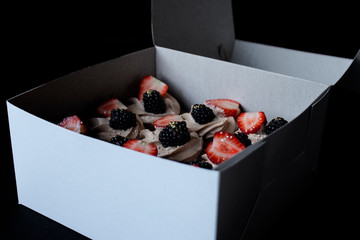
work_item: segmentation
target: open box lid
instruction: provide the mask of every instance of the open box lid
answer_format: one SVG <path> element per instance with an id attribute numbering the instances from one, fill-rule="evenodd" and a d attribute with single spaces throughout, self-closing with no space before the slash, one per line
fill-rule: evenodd
<path id="1" fill-rule="evenodd" d="M 230 60 L 234 48 L 235 35 L 233 23 L 232 4 L 232 0 L 224 0 L 220 1 L 216 0 L 181 1 L 175 0 L 152 0 L 152 27 L 153 41 L 156 46 L 164 47 L 217 59 Z"/>

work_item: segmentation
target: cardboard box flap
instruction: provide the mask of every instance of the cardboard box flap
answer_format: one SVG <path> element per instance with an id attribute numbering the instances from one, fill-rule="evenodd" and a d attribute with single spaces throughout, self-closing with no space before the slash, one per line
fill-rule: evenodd
<path id="1" fill-rule="evenodd" d="M 360 93 L 360 49 L 354 59 L 354 60 L 348 69 L 340 79 L 335 85 L 336 86 Z"/>
<path id="2" fill-rule="evenodd" d="M 352 63 L 352 59 L 338 57 L 301 51 L 279 47 L 239 40 L 235 40 L 234 51 L 231 61 L 235 63 L 256 68 L 309 80 L 328 85 L 328 86 L 333 85 L 342 77 Z"/>
<path id="3" fill-rule="evenodd" d="M 156 46 L 160 46 L 195 54 L 218 59 L 227 60 L 231 59 L 235 37 L 234 29 L 233 25 L 232 4 L 231 0 L 226 0 L 222 1 L 212 0 L 186 1 L 168 0 L 152 0 L 152 23 L 153 41 Z"/>

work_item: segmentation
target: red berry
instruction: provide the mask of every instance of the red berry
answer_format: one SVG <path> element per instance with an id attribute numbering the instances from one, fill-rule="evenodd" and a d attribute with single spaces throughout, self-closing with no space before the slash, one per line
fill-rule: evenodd
<path id="1" fill-rule="evenodd" d="M 73 116 L 67 117 L 62 120 L 58 125 L 65 128 L 78 133 L 85 134 L 86 132 L 86 128 L 85 126 L 78 116 L 74 115 Z"/>
<path id="2" fill-rule="evenodd" d="M 216 132 L 214 135 L 213 141 L 209 143 L 209 144 L 206 149 L 206 154 L 210 161 L 214 163 L 215 164 L 219 164 L 227 160 L 238 153 L 245 149 L 245 146 L 232 134 L 226 132 L 220 131 L 221 132 Z"/>
<path id="3" fill-rule="evenodd" d="M 120 109 L 126 109 L 127 107 L 116 98 L 111 98 L 103 102 L 99 107 L 98 105 L 97 111 L 99 114 L 105 117 L 110 117 L 111 115 L 111 110 L 119 108 Z"/>
<path id="4" fill-rule="evenodd" d="M 240 113 L 240 103 L 236 101 L 229 99 L 213 99 L 205 101 L 205 104 L 211 106 L 219 108 L 223 110 L 226 117 L 232 116 L 235 117 Z"/>
<path id="5" fill-rule="evenodd" d="M 132 139 L 130 139 L 123 144 L 123 147 L 134 150 L 140 152 L 155 156 L 157 156 L 158 151 L 156 145 L 152 143 L 148 143 L 142 140 Z"/>
<path id="6" fill-rule="evenodd" d="M 138 99 L 142 101 L 143 95 L 146 91 L 150 89 L 156 90 L 161 94 L 159 95 L 163 96 L 167 93 L 168 89 L 168 85 L 156 78 L 150 75 L 148 75 L 141 80 L 140 85 L 140 89 L 138 95 Z"/>
<path id="7" fill-rule="evenodd" d="M 266 117 L 264 113 L 265 112 L 259 111 L 261 112 L 244 112 L 239 115 L 237 119 L 237 123 L 241 131 L 246 134 L 257 133 L 260 129 L 266 122 Z"/>
<path id="8" fill-rule="evenodd" d="M 180 115 L 172 114 L 171 114 L 156 120 L 157 121 L 154 121 L 153 125 L 156 127 L 161 127 L 165 128 L 170 122 L 180 121 L 184 121 L 184 120 Z"/>

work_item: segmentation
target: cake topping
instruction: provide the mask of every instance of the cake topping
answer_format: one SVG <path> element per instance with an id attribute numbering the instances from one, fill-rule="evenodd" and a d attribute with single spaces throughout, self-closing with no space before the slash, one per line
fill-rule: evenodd
<path id="1" fill-rule="evenodd" d="M 259 111 L 261 112 L 244 112 L 239 115 L 237 119 L 237 123 L 241 131 L 246 134 L 257 133 L 262 127 L 266 122 L 266 117 L 264 113 L 264 112 Z"/>
<path id="2" fill-rule="evenodd" d="M 144 108 L 146 112 L 154 113 L 156 114 L 165 113 L 166 111 L 166 106 L 165 102 L 163 98 L 157 90 L 150 89 L 145 92 L 144 91 L 143 98 Z"/>
<path id="3" fill-rule="evenodd" d="M 128 141 L 128 138 L 118 135 L 117 135 L 113 137 L 112 137 L 110 141 L 112 143 L 119 146 L 123 146 L 124 143 Z"/>
<path id="4" fill-rule="evenodd" d="M 214 113 L 213 113 L 212 109 L 211 109 L 203 104 L 196 104 L 192 107 L 191 114 L 192 116 L 197 123 L 201 124 L 205 124 L 211 122 L 215 117 Z"/>
<path id="5" fill-rule="evenodd" d="M 138 95 L 138 99 L 142 101 L 143 95 L 146 91 L 150 89 L 156 90 L 161 94 L 159 95 L 163 96 L 167 93 L 168 89 L 168 85 L 158 79 L 150 75 L 149 75 L 147 76 L 146 76 L 141 80 L 140 87 Z"/>
<path id="6" fill-rule="evenodd" d="M 215 168 L 219 164 L 227 160 L 250 145 L 262 140 L 268 135 L 285 125 L 287 121 L 280 117 L 275 118 L 267 124 L 265 112 L 247 112 L 241 113 L 239 102 L 229 99 L 213 99 L 207 100 L 202 104 L 192 104 L 191 111 L 180 114 L 180 106 L 176 99 L 168 93 L 168 85 L 149 74 L 141 80 L 138 97 L 129 99 L 130 106 L 126 106 L 116 98 L 110 98 L 98 106 L 96 110 L 100 116 L 87 119 L 87 129 L 76 115 L 63 119 L 58 125 L 76 132 L 85 133 L 88 129 L 88 135 L 133 150 L 176 161 L 189 163 L 194 166 L 211 169 Z"/>
<path id="7" fill-rule="evenodd" d="M 165 128 L 170 122 L 177 121 L 184 121 L 184 119 L 179 115 L 173 114 L 171 114 L 164 117 L 158 119 L 153 123 L 154 127 L 158 127 Z"/>
<path id="8" fill-rule="evenodd" d="M 280 117 L 279 117 L 272 119 L 265 127 L 265 132 L 268 136 L 270 134 L 276 130 L 283 126 L 287 123 L 289 123 L 286 120 Z"/>
<path id="9" fill-rule="evenodd" d="M 85 134 L 86 132 L 86 128 L 85 126 L 78 116 L 74 115 L 72 116 L 70 116 L 63 119 L 58 125 L 67 129 L 81 134 Z"/>
<path id="10" fill-rule="evenodd" d="M 224 113 L 225 116 L 227 117 L 231 116 L 235 118 L 239 113 L 240 115 L 240 103 L 236 101 L 229 99 L 209 99 L 211 100 L 206 100 L 205 103 L 206 105 L 211 106 L 222 109 Z"/>
<path id="11" fill-rule="evenodd" d="M 227 160 L 238 153 L 245 149 L 245 147 L 234 135 L 227 132 L 219 131 L 221 132 L 216 132 L 214 135 L 213 141 L 209 143 L 209 144 L 206 149 L 206 155 L 211 162 L 215 164 L 219 164 Z"/>
<path id="12" fill-rule="evenodd" d="M 110 98 L 97 107 L 97 112 L 104 117 L 110 117 L 111 113 L 111 110 L 119 108 L 120 109 L 127 109 L 127 107 L 116 98 Z"/>
<path id="13" fill-rule="evenodd" d="M 245 147 L 247 147 L 251 145 L 252 144 L 250 139 L 249 138 L 247 134 L 246 136 L 246 134 L 239 131 L 235 131 L 233 135 L 238 139 L 239 139 L 241 143 L 243 143 Z"/>
<path id="14" fill-rule="evenodd" d="M 196 159 L 194 160 L 189 162 L 189 166 L 190 165 L 198 167 L 207 169 L 211 169 L 213 168 L 212 164 L 207 161 L 204 159 Z"/>
<path id="15" fill-rule="evenodd" d="M 136 119 L 136 115 L 132 112 L 125 109 L 113 109 L 111 112 L 111 117 L 109 121 L 109 126 L 114 129 L 125 130 L 136 126 L 137 121 Z"/>
<path id="16" fill-rule="evenodd" d="M 130 139 L 123 144 L 123 147 L 140 152 L 155 156 L 157 156 L 158 151 L 156 145 L 152 143 L 148 143 L 142 140 L 134 139 Z"/>
<path id="17" fill-rule="evenodd" d="M 187 127 L 186 126 L 186 122 L 182 121 L 180 122 L 170 122 L 159 134 L 159 140 L 163 146 L 163 147 L 174 146 L 180 146 L 184 144 L 190 140 L 190 134 Z"/>

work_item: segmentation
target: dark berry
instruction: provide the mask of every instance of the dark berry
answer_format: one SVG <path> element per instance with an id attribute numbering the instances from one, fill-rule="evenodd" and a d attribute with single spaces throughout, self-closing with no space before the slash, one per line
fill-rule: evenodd
<path id="1" fill-rule="evenodd" d="M 111 117 L 109 121 L 109 126 L 114 129 L 125 130 L 130 128 L 136 126 L 137 121 L 136 120 L 136 116 L 133 112 L 123 109 L 113 109 L 111 112 Z"/>
<path id="2" fill-rule="evenodd" d="M 167 112 L 166 111 L 166 106 L 165 102 L 163 98 L 157 90 L 153 90 L 151 89 L 144 92 L 143 97 L 142 99 L 144 104 L 144 108 L 146 112 L 158 114 Z"/>
<path id="3" fill-rule="evenodd" d="M 159 140 L 163 146 L 165 148 L 169 146 L 179 146 L 184 144 L 190 140 L 190 134 L 186 125 L 186 122 L 182 121 L 180 122 L 171 122 L 160 132 L 159 136 Z"/>
<path id="4" fill-rule="evenodd" d="M 196 159 L 194 160 L 189 162 L 190 165 L 197 166 L 202 168 L 211 169 L 213 168 L 211 164 L 205 160 L 203 159 Z"/>
<path id="5" fill-rule="evenodd" d="M 111 138 L 110 142 L 116 145 L 121 146 L 127 141 L 128 141 L 128 138 L 120 136 L 121 135 L 117 135 L 115 136 L 112 138 Z"/>
<path id="6" fill-rule="evenodd" d="M 286 120 L 280 117 L 279 117 L 272 119 L 265 127 L 265 132 L 268 136 L 270 134 L 276 130 L 283 126 L 287 123 L 289 123 Z"/>
<path id="7" fill-rule="evenodd" d="M 251 141 L 245 133 L 238 131 L 236 131 L 233 135 L 237 137 L 238 141 L 239 139 L 241 143 L 242 142 L 245 147 L 247 147 L 251 145 Z"/>
<path id="8" fill-rule="evenodd" d="M 192 109 L 191 114 L 195 121 L 200 124 L 205 124 L 211 122 L 215 117 L 215 116 L 211 108 L 208 107 L 203 104 L 195 104 Z"/>

